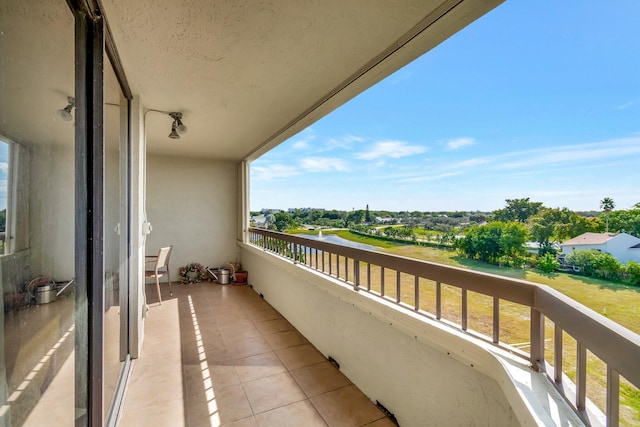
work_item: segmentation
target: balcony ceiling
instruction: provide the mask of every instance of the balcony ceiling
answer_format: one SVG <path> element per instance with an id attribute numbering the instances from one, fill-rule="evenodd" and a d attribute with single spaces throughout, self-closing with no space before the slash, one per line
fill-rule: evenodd
<path id="1" fill-rule="evenodd" d="M 103 0 L 105 13 L 132 91 L 136 95 L 140 95 L 145 108 L 170 111 L 182 111 L 189 130 L 180 140 L 168 139 L 172 119 L 159 113 L 149 112 L 146 117 L 147 145 L 149 152 L 169 155 L 237 160 L 259 156 L 444 40 L 497 5 L 502 0 L 321 0 L 292 1 L 288 0 L 195 0 L 179 2 L 174 0 Z"/>

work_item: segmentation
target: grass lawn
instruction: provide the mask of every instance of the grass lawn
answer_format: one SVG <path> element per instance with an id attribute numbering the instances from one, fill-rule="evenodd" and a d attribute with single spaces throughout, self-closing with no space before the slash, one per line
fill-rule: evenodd
<path id="1" fill-rule="evenodd" d="M 545 274 L 537 271 L 498 267 L 460 257 L 455 251 L 409 245 L 382 249 L 383 252 L 510 277 L 547 285 L 557 290 L 636 333 L 640 333 L 640 288 L 603 280 L 563 273 Z M 501 318 L 500 333 L 501 341 L 518 347 L 521 343 L 525 343 L 521 348 L 525 351 L 530 350 L 525 342 L 529 341 L 529 309 L 506 302 L 501 302 Z M 606 364 L 588 351 L 587 370 L 587 396 L 604 411 L 606 404 Z M 492 328 L 491 299 L 485 296 L 470 293 L 468 297 L 468 320 L 469 328 L 490 336 Z M 620 400 L 620 425 L 629 426 L 640 426 L 640 391 L 622 378 Z M 450 287 L 443 287 L 443 318 L 460 323 L 460 291 Z M 576 341 L 565 333 L 563 341 L 563 371 L 575 382 Z M 553 360 L 553 323 L 546 318 L 545 327 L 545 357 L 548 362 Z M 421 290 L 420 304 L 425 310 L 434 312 L 427 307 L 435 307 L 433 291 L 428 288 Z M 402 299 L 409 303 L 413 302 L 412 290 L 407 296 L 403 291 Z"/>
<path id="2" fill-rule="evenodd" d="M 546 274 L 537 271 L 514 268 L 503 268 L 476 261 L 471 260 L 458 256 L 455 251 L 409 245 L 383 249 L 388 253 L 450 265 L 529 281 L 547 285 L 574 299 L 584 305 L 624 326 L 640 335 L 640 288 L 593 278 L 563 273 L 551 274 Z"/>

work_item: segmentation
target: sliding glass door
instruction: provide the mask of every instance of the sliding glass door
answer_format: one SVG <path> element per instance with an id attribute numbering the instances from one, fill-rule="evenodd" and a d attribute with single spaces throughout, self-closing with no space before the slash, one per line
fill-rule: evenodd
<path id="1" fill-rule="evenodd" d="M 129 180 L 128 105 L 115 72 L 105 54 L 102 14 L 88 8 L 91 3 L 74 0 L 7 0 L 0 2 L 0 248 L 0 299 L 3 309 L 0 321 L 0 427 L 45 426 L 99 426 L 114 423 L 129 362 L 128 298 L 129 266 Z"/>
<path id="2" fill-rule="evenodd" d="M 0 426 L 73 425 L 75 416 L 75 363 L 76 351 L 75 332 L 75 261 L 75 209 L 75 86 L 74 17 L 65 1 L 36 2 L 11 0 L 2 2 L 0 9 L 0 26 L 2 33 L 0 40 L 0 138 L 2 147 L 0 165 L 0 209 L 3 213 L 1 226 L 4 230 L 0 260 L 0 278 L 3 313 L 0 322 Z"/>

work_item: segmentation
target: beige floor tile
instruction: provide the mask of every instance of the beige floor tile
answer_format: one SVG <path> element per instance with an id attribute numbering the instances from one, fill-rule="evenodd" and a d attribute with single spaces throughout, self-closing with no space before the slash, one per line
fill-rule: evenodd
<path id="1" fill-rule="evenodd" d="M 288 370 L 293 370 L 307 366 L 308 366 L 326 361 L 326 358 L 310 344 L 306 344 L 298 346 L 276 351 L 276 353 Z"/>
<path id="2" fill-rule="evenodd" d="M 240 379 L 243 383 L 285 372 L 286 372 L 286 369 L 278 357 L 274 352 L 271 352 L 236 360 L 235 359 L 236 370 Z"/>
<path id="3" fill-rule="evenodd" d="M 277 311 L 271 308 L 256 310 L 247 312 L 247 316 L 252 320 L 257 322 L 271 320 L 281 319 L 282 317 Z"/>
<path id="4" fill-rule="evenodd" d="M 250 417 L 235 421 L 231 423 L 226 423 L 220 425 L 222 426 L 219 427 L 258 427 L 258 424 L 255 418 L 255 417 L 252 416 Z M 199 426 L 189 426 L 192 427 L 201 427 Z M 209 426 L 203 426 L 206 427 L 211 427 Z"/>
<path id="5" fill-rule="evenodd" d="M 279 350 L 301 345 L 304 344 L 308 344 L 308 342 L 301 334 L 294 330 L 289 331 L 281 332 L 273 334 L 265 335 L 265 338 L 274 350 Z"/>
<path id="6" fill-rule="evenodd" d="M 328 362 L 321 363 L 298 369 L 290 372 L 294 378 L 301 387 L 307 396 L 311 397 L 341 388 L 351 384 L 351 383 L 341 372 Z"/>
<path id="7" fill-rule="evenodd" d="M 176 359 L 174 362 L 170 363 L 163 359 L 151 357 L 145 357 L 134 361 L 133 368 L 129 382 L 131 384 L 138 382 L 143 382 L 147 380 L 152 380 L 160 374 L 165 373 L 168 375 L 174 375 L 179 377 L 181 370 L 181 366 L 182 366 L 180 358 Z M 152 356 L 148 352 L 145 356 Z"/>
<path id="8" fill-rule="evenodd" d="M 397 425 L 388 418 L 386 417 L 379 420 L 373 422 L 362 427 L 397 427 Z"/>
<path id="9" fill-rule="evenodd" d="M 359 425 L 376 422 L 375 427 L 387 426 L 390 421 L 336 369 L 297 331 L 275 310 L 248 287 L 236 287 L 200 283 L 189 286 L 175 286 L 174 298 L 167 298 L 162 305 L 154 306 L 148 319 L 143 350 L 140 358 L 135 361 L 127 395 L 121 426 L 132 427 L 187 427 L 233 426 L 238 427 L 270 426 Z"/>
<path id="10" fill-rule="evenodd" d="M 308 400 L 304 400 L 284 406 L 256 415 L 256 419 L 258 423 L 259 427 L 326 427 L 327 425 L 315 408 Z"/>
<path id="11" fill-rule="evenodd" d="M 131 381 L 126 399 L 126 404 L 130 410 L 142 409 L 151 406 L 158 405 L 178 399 L 182 399 L 183 395 L 183 382 L 181 370 L 167 370 L 157 369 L 155 375 L 150 376 Z"/>
<path id="12" fill-rule="evenodd" d="M 206 361 L 211 364 L 216 363 L 223 363 L 231 360 L 230 354 L 224 345 L 211 345 L 209 346 L 193 347 L 188 349 L 184 349 L 182 353 L 182 358 L 183 364 L 198 364 Z"/>
<path id="13" fill-rule="evenodd" d="M 239 311 L 240 312 L 229 314 L 216 314 L 215 319 L 219 327 L 224 328 L 243 325 L 248 326 L 254 326 L 252 320 L 248 315 L 243 312 Z"/>
<path id="14" fill-rule="evenodd" d="M 183 403 L 182 399 L 177 399 L 162 404 L 148 407 L 138 410 L 127 410 L 126 406 L 119 426 L 136 427 L 187 427 L 188 425 L 185 416 Z"/>
<path id="15" fill-rule="evenodd" d="M 244 390 L 241 385 L 236 385 L 217 391 L 208 393 L 204 396 L 192 397 L 186 400 L 186 409 L 189 425 L 205 425 L 207 421 L 213 426 L 218 426 L 224 423 L 229 423 L 249 417 L 253 415 L 246 396 Z"/>
<path id="16" fill-rule="evenodd" d="M 260 332 L 265 335 L 270 334 L 292 330 L 293 328 L 285 319 L 281 318 L 280 319 L 268 320 L 256 322 L 256 325 Z"/>
<path id="17" fill-rule="evenodd" d="M 183 332 L 183 334 L 188 331 L 195 335 L 197 331 L 201 331 L 201 335 L 212 336 L 221 336 L 221 331 L 219 323 L 215 317 L 207 318 L 202 318 L 199 316 L 194 319 L 193 317 L 190 322 L 185 319 L 185 325 L 188 325 Z"/>
<path id="18" fill-rule="evenodd" d="M 226 327 L 221 327 L 221 331 L 224 339 L 232 339 L 247 338 L 251 337 L 260 336 L 261 334 L 260 330 L 253 325 L 233 325 Z"/>
<path id="19" fill-rule="evenodd" d="M 296 402 L 306 399 L 306 397 L 293 378 L 287 372 L 260 379 L 243 384 L 245 390 L 252 409 L 254 414 L 257 414 Z"/>
<path id="20" fill-rule="evenodd" d="M 311 398 L 313 404 L 330 427 L 342 427 L 361 426 L 383 418 L 384 414 L 363 394 L 353 384 L 340 389 Z"/>
<path id="21" fill-rule="evenodd" d="M 227 348 L 232 359 L 236 359 L 243 358 L 272 351 L 271 347 L 265 339 L 261 336 L 257 336 L 255 337 L 227 340 Z"/>
<path id="22" fill-rule="evenodd" d="M 202 364 L 204 365 L 184 365 L 184 378 L 185 394 L 187 398 L 193 395 L 204 394 L 209 390 L 217 391 L 227 387 L 240 384 L 239 378 L 233 365 Z"/>

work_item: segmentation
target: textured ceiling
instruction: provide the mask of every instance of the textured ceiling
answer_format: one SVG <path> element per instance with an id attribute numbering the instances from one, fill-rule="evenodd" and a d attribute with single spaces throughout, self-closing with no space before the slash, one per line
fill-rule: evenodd
<path id="1" fill-rule="evenodd" d="M 8 2 L 0 1 L 0 135 L 13 141 L 22 143 L 27 146 L 38 145 L 61 146 L 73 147 L 74 133 L 72 122 L 66 122 L 56 118 L 56 110 L 66 106 L 68 96 L 74 95 L 74 28 L 73 17 L 65 2 L 55 2 L 43 0 L 15 0 Z"/>
<path id="2" fill-rule="evenodd" d="M 501 0 L 101 0 L 132 92 L 140 96 L 145 109 L 181 111 L 189 131 L 178 140 L 168 139 L 172 121 L 167 115 L 151 111 L 146 114 L 147 147 L 149 152 L 169 155 L 240 160 L 259 156 L 438 44 L 497 5 Z M 63 107 L 74 89 L 73 18 L 64 0 L 13 0 L 0 3 L 0 90 L 0 134 L 27 145 L 44 144 L 72 146 L 74 122 L 65 122 L 56 117 L 55 111 Z M 117 83 L 107 63 L 105 69 L 105 100 L 111 104 L 118 103 Z M 107 140 L 117 140 L 118 106 L 106 105 Z"/>
<path id="3" fill-rule="evenodd" d="M 496 0 L 466 0 L 434 26 L 429 37 L 416 38 L 408 54 L 392 56 L 354 85 L 349 85 L 328 102 L 313 111 L 325 99 L 366 66 L 372 64 L 403 42 L 406 35 L 438 9 L 432 16 L 440 15 L 460 1 L 428 0 L 214 0 L 103 0 L 104 9 L 133 94 L 140 95 L 145 108 L 169 111 L 182 111 L 189 130 L 180 140 L 169 140 L 171 118 L 153 111 L 146 115 L 147 146 L 149 151 L 172 155 L 218 158 L 238 160 L 260 154 L 311 123 L 438 43 L 497 4 Z"/>

